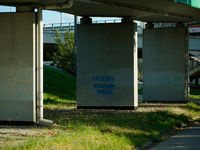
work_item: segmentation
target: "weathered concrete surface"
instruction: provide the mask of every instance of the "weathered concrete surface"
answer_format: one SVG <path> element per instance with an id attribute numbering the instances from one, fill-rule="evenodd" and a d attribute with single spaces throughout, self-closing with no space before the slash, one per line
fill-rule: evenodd
<path id="1" fill-rule="evenodd" d="M 99 107 L 123 107 L 132 108 L 137 107 L 138 96 L 137 91 L 137 36 L 137 25 L 134 23 L 124 23 L 120 24 L 86 24 L 78 25 L 78 39 L 77 62 L 77 104 L 78 108 Z"/>
<path id="2" fill-rule="evenodd" d="M 182 132 L 173 136 L 167 140 L 150 149 L 151 150 L 199 150 L 200 148 L 200 143 L 199 145 L 200 137 L 200 125 L 196 125 L 198 126 L 190 127 L 187 128 Z"/>
<path id="3" fill-rule="evenodd" d="M 188 58 L 187 40 L 186 27 L 180 27 L 178 28 L 170 28 L 148 29 L 144 29 L 143 62 L 143 78 L 144 76 L 143 85 L 143 100 L 146 101 L 187 101 L 188 99 Z"/>
<path id="4" fill-rule="evenodd" d="M 2 36 L 0 36 L 0 97 L 0 121 L 27 121 L 31 122 L 35 121 L 35 69 L 35 34 L 36 36 L 35 30 L 36 26 L 35 25 L 35 13 L 31 12 L 27 13 L 1 13 L 0 16 L 1 23 L 0 26 L 0 32 Z"/>

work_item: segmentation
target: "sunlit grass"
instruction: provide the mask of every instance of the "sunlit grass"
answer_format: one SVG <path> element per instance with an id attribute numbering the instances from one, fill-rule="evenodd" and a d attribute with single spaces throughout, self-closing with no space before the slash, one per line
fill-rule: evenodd
<path id="1" fill-rule="evenodd" d="M 53 136 L 28 137 L 28 140 L 21 144 L 16 146 L 8 145 L 3 149 L 24 150 L 32 149 L 30 150 L 62 149 L 71 150 L 69 149 L 86 150 L 127 150 L 134 149 L 149 141 L 155 142 L 159 142 L 165 139 L 164 135 L 170 136 L 171 130 L 182 125 L 183 123 L 187 123 L 192 117 L 200 116 L 200 104 L 194 102 L 190 102 L 187 104 L 175 107 L 178 109 L 183 110 L 184 113 L 175 113 L 170 107 L 166 110 L 146 112 L 142 112 L 131 110 L 91 110 L 93 109 L 86 110 L 82 109 L 78 110 L 76 108 L 76 83 L 75 78 L 62 73 L 62 74 L 49 68 L 44 68 L 44 73 L 45 77 L 44 82 L 44 118 L 47 119 L 52 120 L 59 125 L 57 128 L 57 134 Z M 66 86 L 66 81 L 68 85 L 67 89 L 62 86 Z M 50 87 L 49 82 L 54 82 Z M 67 90 L 58 90 L 61 88 Z M 139 92 L 142 92 L 142 88 Z"/>
<path id="2" fill-rule="evenodd" d="M 30 138 L 24 144 L 12 147 L 12 149 L 79 149 L 83 150 L 88 149 L 107 149 L 112 150 L 116 149 L 123 150 L 133 149 L 139 146 L 148 141 L 157 142 L 164 140 L 163 134 L 168 134 L 171 129 L 178 127 L 187 122 L 193 117 L 200 115 L 200 104 L 191 102 L 186 105 L 178 108 L 185 110 L 187 113 L 176 114 L 174 111 L 168 110 L 164 111 L 146 112 L 136 112 L 132 110 L 125 110 L 121 111 L 115 110 L 111 111 L 97 110 L 83 110 L 69 109 L 64 113 L 59 112 L 59 109 L 53 110 L 46 110 L 45 115 L 46 119 L 54 120 L 60 127 L 57 128 L 58 134 L 52 137 L 40 137 Z M 11 146 L 8 146 L 7 149 L 11 149 Z"/>
<path id="3" fill-rule="evenodd" d="M 44 66 L 44 109 L 51 108 L 61 108 L 72 107 L 76 107 L 76 79 L 72 76 L 69 74 L 56 70 L 55 69 Z"/>
<path id="4" fill-rule="evenodd" d="M 52 94 L 44 93 L 44 109 L 56 108 L 63 109 L 61 108 L 66 108 L 70 107 L 74 108 L 78 105 L 77 104 L 76 100 L 70 100 L 58 97 L 58 96 Z"/>
<path id="5" fill-rule="evenodd" d="M 194 89 L 190 90 L 190 99 L 199 99 L 200 101 L 200 90 L 192 90 Z"/>

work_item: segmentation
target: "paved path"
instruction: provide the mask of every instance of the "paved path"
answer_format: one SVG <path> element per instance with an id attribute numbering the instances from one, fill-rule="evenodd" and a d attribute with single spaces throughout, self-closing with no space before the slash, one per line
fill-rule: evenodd
<path id="1" fill-rule="evenodd" d="M 150 149 L 151 150 L 200 150 L 200 124 L 198 125 L 193 127 L 189 127 L 187 128 L 182 132 L 175 135 L 171 137 L 167 140 L 161 143 Z"/>

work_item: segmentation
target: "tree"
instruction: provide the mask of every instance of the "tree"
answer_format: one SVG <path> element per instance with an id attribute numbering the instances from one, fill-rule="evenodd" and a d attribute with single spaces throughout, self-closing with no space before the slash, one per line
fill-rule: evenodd
<path id="1" fill-rule="evenodd" d="M 142 77 L 143 75 L 143 67 L 142 69 L 143 60 L 142 59 L 138 59 L 138 78 Z"/>
<path id="2" fill-rule="evenodd" d="M 47 52 L 47 56 L 54 61 L 52 62 L 59 68 L 63 70 L 67 71 L 67 73 L 69 73 L 73 75 L 75 66 L 75 59 L 74 57 L 76 54 L 76 48 L 74 46 L 74 32 L 69 32 L 69 30 L 66 30 L 64 38 L 64 42 L 66 43 L 63 43 L 58 29 L 57 28 L 55 35 L 57 36 L 53 39 L 56 41 L 57 45 L 55 47 L 57 50 L 57 52 L 54 52 L 52 55 L 52 56 L 48 53 Z M 75 51 L 75 55 L 74 54 Z"/>

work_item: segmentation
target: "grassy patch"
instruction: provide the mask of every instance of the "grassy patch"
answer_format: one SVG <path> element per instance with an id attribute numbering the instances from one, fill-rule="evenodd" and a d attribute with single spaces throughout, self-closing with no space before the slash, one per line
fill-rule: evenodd
<path id="1" fill-rule="evenodd" d="M 141 89 L 138 89 L 138 94 L 143 95 L 143 88 L 139 88 Z"/>
<path id="2" fill-rule="evenodd" d="M 123 110 L 83 110 L 69 109 L 65 110 L 64 114 L 62 110 L 57 109 L 45 110 L 45 118 L 53 120 L 58 124 L 62 126 L 62 128 L 58 128 L 58 134 L 52 137 L 41 137 L 31 138 L 25 143 L 21 145 L 11 148 L 14 149 L 78 149 L 82 150 L 89 149 L 109 149 L 118 150 L 133 149 L 140 146 L 144 143 L 149 141 L 158 142 L 163 140 L 163 134 L 166 134 L 170 130 L 181 125 L 186 122 L 193 116 L 200 115 L 200 104 L 191 102 L 186 105 L 179 108 L 187 111 L 187 113 L 177 114 L 170 109 L 165 111 L 145 112 L 139 112 Z M 11 147 L 9 145 L 8 149 Z"/>
<path id="3" fill-rule="evenodd" d="M 44 108 L 58 108 L 71 107 L 75 107 L 76 105 L 76 79 L 71 75 L 54 69 L 49 67 L 44 66 Z"/>
<path id="4" fill-rule="evenodd" d="M 194 89 L 190 90 L 190 99 L 200 99 L 200 90 L 192 90 Z"/>
<path id="5" fill-rule="evenodd" d="M 192 102 L 177 107 L 177 109 L 181 110 L 185 113 L 177 113 L 172 110 L 173 107 L 163 110 L 155 111 L 153 106 L 148 113 L 148 111 L 140 112 L 142 111 L 124 110 L 91 110 L 93 109 L 86 110 L 73 108 L 76 104 L 76 82 L 75 78 L 67 74 L 50 68 L 44 67 L 44 108 L 45 106 L 44 114 L 44 118 L 52 120 L 61 126 L 57 128 L 57 134 L 49 137 L 50 136 L 31 137 L 22 144 L 16 146 L 8 145 L 3 149 L 11 149 L 16 150 L 21 149 L 25 150 L 30 149 L 34 150 L 51 149 L 67 149 L 90 150 L 94 149 L 101 150 L 126 150 L 133 149 L 149 141 L 158 142 L 164 140 L 163 134 L 168 135 L 169 131 L 177 127 L 186 122 L 193 117 L 200 115 L 200 104 Z M 142 88 L 138 90 L 139 94 L 142 94 Z M 66 109 L 59 109 L 61 108 L 68 108 Z"/>

